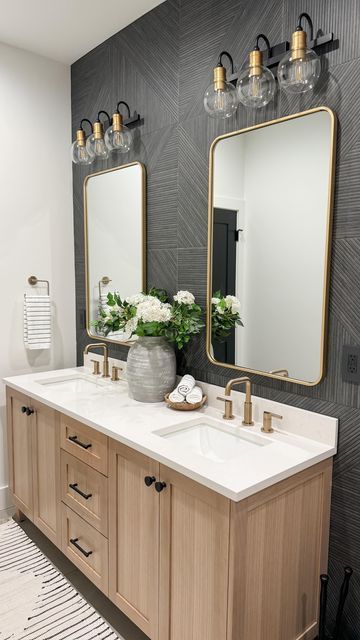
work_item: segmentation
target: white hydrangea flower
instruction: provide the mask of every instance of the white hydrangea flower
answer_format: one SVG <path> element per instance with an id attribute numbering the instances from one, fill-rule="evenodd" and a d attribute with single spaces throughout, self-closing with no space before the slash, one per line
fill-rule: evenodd
<path id="1" fill-rule="evenodd" d="M 145 300 L 148 296 L 142 293 L 138 293 L 126 298 L 126 302 L 131 305 L 133 306 L 137 306 L 137 305 Z"/>
<path id="2" fill-rule="evenodd" d="M 211 302 L 212 304 L 217 305 L 220 303 L 220 298 L 216 297 L 212 297 Z"/>
<path id="3" fill-rule="evenodd" d="M 144 322 L 168 322 L 171 318 L 172 313 L 171 310 L 171 305 L 167 303 L 163 303 L 157 298 L 153 296 L 146 296 L 143 301 L 138 304 L 136 316 Z"/>
<path id="4" fill-rule="evenodd" d="M 232 313 L 240 313 L 241 309 L 241 304 L 238 298 L 234 296 L 228 294 L 225 298 L 226 307 L 231 310 Z"/>
<path id="5" fill-rule="evenodd" d="M 195 299 L 194 295 L 190 292 L 185 290 L 180 290 L 173 297 L 176 302 L 189 305 L 194 304 L 195 300 Z"/>
<path id="6" fill-rule="evenodd" d="M 126 324 L 124 329 L 125 333 L 130 334 L 134 333 L 136 330 L 138 323 L 138 317 L 136 316 L 132 318 L 126 323 Z"/>

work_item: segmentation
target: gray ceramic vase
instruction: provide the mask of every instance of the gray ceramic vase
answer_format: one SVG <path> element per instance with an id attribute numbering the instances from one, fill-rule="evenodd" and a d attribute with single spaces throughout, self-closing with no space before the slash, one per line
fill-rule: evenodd
<path id="1" fill-rule="evenodd" d="M 174 389 L 176 378 L 176 361 L 174 349 L 163 337 L 139 337 L 129 350 L 127 361 L 127 378 L 130 396 L 134 399 L 140 402 L 150 403 L 163 401 L 165 395 Z"/>

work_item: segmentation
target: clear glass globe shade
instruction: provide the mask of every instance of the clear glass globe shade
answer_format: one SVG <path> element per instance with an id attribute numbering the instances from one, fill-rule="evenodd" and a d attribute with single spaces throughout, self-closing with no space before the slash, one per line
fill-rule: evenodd
<path id="1" fill-rule="evenodd" d="M 129 129 L 125 125 L 121 125 L 120 130 L 114 130 L 113 126 L 111 126 L 106 130 L 104 139 L 106 145 L 109 150 L 118 150 L 119 152 L 126 153 L 130 150 L 132 143 L 132 135 Z"/>
<path id="2" fill-rule="evenodd" d="M 209 116 L 216 118 L 229 118 L 235 113 L 238 105 L 238 99 L 236 89 L 231 83 L 226 83 L 224 89 L 216 91 L 213 83 L 209 86 L 204 95 L 204 107 Z"/>
<path id="3" fill-rule="evenodd" d="M 261 72 L 256 75 L 251 73 L 251 69 L 247 66 L 240 73 L 238 78 L 237 87 L 239 101 L 247 107 L 261 108 L 268 104 L 273 99 L 275 91 L 276 85 L 275 79 L 271 70 L 263 66 L 258 66 L 257 69 Z"/>
<path id="4" fill-rule="evenodd" d="M 76 164 L 89 165 L 93 162 L 94 158 L 94 154 L 87 150 L 86 146 L 81 145 L 75 140 L 71 147 L 71 155 L 72 161 Z"/>
<path id="5" fill-rule="evenodd" d="M 86 144 L 86 148 L 89 154 L 104 160 L 109 157 L 109 152 L 106 146 L 103 138 L 96 139 L 94 134 L 91 134 L 87 139 Z"/>
<path id="6" fill-rule="evenodd" d="M 280 87 L 290 93 L 304 93 L 314 88 L 320 76 L 321 70 L 321 63 L 320 59 L 314 51 L 306 49 L 303 58 L 293 59 L 291 50 L 286 54 L 280 62 L 277 73 Z"/>

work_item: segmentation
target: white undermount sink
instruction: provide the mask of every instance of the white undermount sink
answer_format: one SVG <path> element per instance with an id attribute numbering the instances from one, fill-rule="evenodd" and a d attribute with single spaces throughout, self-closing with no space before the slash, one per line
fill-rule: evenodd
<path id="1" fill-rule="evenodd" d="M 189 452 L 196 454 L 216 462 L 225 462 L 246 455 L 260 447 L 272 445 L 272 441 L 265 437 L 254 434 L 242 427 L 226 425 L 221 423 L 206 416 L 203 416 L 192 421 L 178 425 L 167 427 L 154 431 L 154 434 L 170 441 L 175 445 L 185 449 Z"/>
<path id="2" fill-rule="evenodd" d="M 95 378 L 91 378 L 83 374 L 73 372 L 75 373 L 57 378 L 52 377 L 36 381 L 41 385 L 49 389 L 69 392 L 74 393 L 94 392 L 98 389 L 103 389 L 107 384 L 103 379 Z"/>

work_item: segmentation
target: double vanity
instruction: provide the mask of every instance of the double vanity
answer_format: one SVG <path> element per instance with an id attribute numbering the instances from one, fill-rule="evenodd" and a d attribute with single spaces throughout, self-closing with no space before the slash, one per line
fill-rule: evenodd
<path id="1" fill-rule="evenodd" d="M 317 633 L 319 576 L 327 566 L 332 457 L 336 452 L 337 420 L 259 398 L 253 398 L 253 426 L 242 426 L 244 394 L 234 390 L 231 395 L 235 420 L 223 420 L 224 405 L 216 399 L 224 391 L 212 385 L 202 385 L 209 398 L 208 406 L 196 412 L 177 412 L 162 404 L 141 404 L 129 398 L 125 374 L 115 382 L 92 373 L 88 356 L 84 367 L 6 378 L 10 485 L 14 503 L 56 546 L 152 640 L 298 640 L 313 639 Z M 274 431 L 269 431 L 269 419 L 263 420 L 264 411 L 283 416 L 272 420 Z M 112 365 L 126 370 L 126 363 L 111 361 Z"/>

